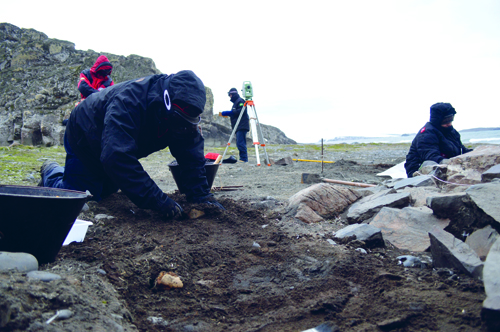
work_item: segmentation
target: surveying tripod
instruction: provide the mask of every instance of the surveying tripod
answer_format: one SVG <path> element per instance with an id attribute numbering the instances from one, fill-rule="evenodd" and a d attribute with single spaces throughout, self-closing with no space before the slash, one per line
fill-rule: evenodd
<path id="1" fill-rule="evenodd" d="M 254 103 L 252 99 L 252 87 L 250 82 L 247 81 L 243 83 L 243 88 L 242 92 L 246 100 L 243 107 L 240 112 L 239 116 L 231 134 L 225 150 L 220 162 L 221 163 L 224 158 L 232 140 L 235 135 L 237 128 L 246 109 L 249 114 L 249 118 L 252 132 L 253 144 L 255 147 L 257 166 L 260 166 L 259 145 L 263 147 L 266 159 L 267 166 L 271 166 L 265 145 L 264 137 L 263 136 L 260 123 L 258 119 L 257 114 Z M 249 111 L 253 111 L 251 115 Z"/>

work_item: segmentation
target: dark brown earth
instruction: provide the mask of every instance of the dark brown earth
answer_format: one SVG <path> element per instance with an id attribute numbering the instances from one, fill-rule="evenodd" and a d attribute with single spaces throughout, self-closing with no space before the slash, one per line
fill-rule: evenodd
<path id="1" fill-rule="evenodd" d="M 398 264 L 397 257 L 407 253 L 428 259 L 429 253 L 412 253 L 400 251 L 387 242 L 384 248 L 370 249 L 358 240 L 336 245 L 330 244 L 326 239 L 334 239 L 331 232 L 347 225 L 341 215 L 320 225 L 308 225 L 285 218 L 286 199 L 308 184 L 300 184 L 300 172 L 321 172 L 317 164 L 298 162 L 292 166 L 274 166 L 267 168 L 236 164 L 223 170 L 225 185 L 243 184 L 242 191 L 215 192 L 226 211 L 202 205 L 189 205 L 183 195 L 171 191 L 171 197 L 180 203 L 186 211 L 196 209 L 206 213 L 201 218 L 168 221 L 153 211 L 139 209 L 119 192 L 99 203 L 90 202 L 90 209 L 79 217 L 94 221 L 84 241 L 63 247 L 54 263 L 43 265 L 39 269 L 62 275 L 64 279 L 47 283 L 26 282 L 20 275 L 0 275 L 0 299 L 17 298 L 10 303 L 16 308 L 11 314 L 11 323 L 3 328 L 7 331 L 303 331 L 327 322 L 339 331 L 487 331 L 480 315 L 485 296 L 482 282 L 446 269 L 420 268 L 406 268 Z M 367 162 L 351 160 L 330 164 L 324 174 L 330 179 L 341 172 L 344 180 L 374 183 L 384 181 L 375 175 L 400 161 L 405 151 L 397 151 L 393 156 Z M 184 288 L 164 289 L 155 284 L 155 280 L 161 271 L 177 273 L 184 284 Z M 61 309 L 71 309 L 74 313 L 73 318 L 44 325 L 45 320 Z M 151 171 L 152 178 L 173 185 L 168 173 Z M 275 183 L 272 190 L 266 186 L 273 177 L 281 178 L 284 188 Z M 272 201 L 274 205 L 266 207 L 257 204 L 265 199 Z M 99 213 L 114 217 L 95 220 Z M 329 160 L 341 160 L 332 154 Z M 154 161 L 144 167 L 152 169 Z"/>

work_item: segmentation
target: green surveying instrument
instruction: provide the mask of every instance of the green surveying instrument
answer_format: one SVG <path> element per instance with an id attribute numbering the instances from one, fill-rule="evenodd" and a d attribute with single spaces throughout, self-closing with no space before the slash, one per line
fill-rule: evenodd
<path id="1" fill-rule="evenodd" d="M 267 165 L 271 166 L 265 145 L 265 141 L 263 137 L 262 131 L 253 100 L 252 101 L 253 94 L 253 90 L 252 85 L 250 81 L 244 81 L 241 92 L 244 99 L 246 100 L 237 120 L 230 137 L 223 155 L 221 159 L 221 163 L 224 158 L 231 141 L 235 135 L 236 130 L 246 109 L 249 116 L 253 141 L 255 148 L 256 154 L 257 166 L 261 166 L 260 162 L 259 151 L 258 149 L 259 145 L 263 147 L 265 153 Z"/>
<path id="2" fill-rule="evenodd" d="M 250 81 L 245 81 L 244 83 L 243 81 L 242 92 L 243 98 L 246 100 L 251 100 L 253 96 L 253 92 L 252 85 Z"/>

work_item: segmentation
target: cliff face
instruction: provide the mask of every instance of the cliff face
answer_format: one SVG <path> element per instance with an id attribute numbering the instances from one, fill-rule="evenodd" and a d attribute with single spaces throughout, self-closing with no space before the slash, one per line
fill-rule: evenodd
<path id="1" fill-rule="evenodd" d="M 75 45 L 71 42 L 48 38 L 45 34 L 32 29 L 22 29 L 7 23 L 0 23 L 0 147 L 17 142 L 26 145 L 40 145 L 49 146 L 62 144 L 65 127 L 61 125 L 63 118 L 69 114 L 80 97 L 77 87 L 80 71 L 91 67 L 100 54 L 105 54 L 113 65 L 112 79 L 115 83 L 150 75 L 160 73 L 152 59 L 134 55 L 122 56 L 106 53 L 97 53 L 91 50 L 83 51 L 75 49 Z M 203 132 L 208 144 L 226 143 L 231 131 L 228 121 L 213 115 L 213 94 L 207 86 L 207 102 L 202 120 Z M 263 125 L 263 132 L 269 131 L 267 143 L 296 143 L 289 139 L 277 128 Z"/>

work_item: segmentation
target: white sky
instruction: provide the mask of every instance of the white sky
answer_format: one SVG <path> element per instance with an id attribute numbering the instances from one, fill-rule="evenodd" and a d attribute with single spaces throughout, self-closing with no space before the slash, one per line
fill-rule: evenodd
<path id="1" fill-rule="evenodd" d="M 435 102 L 450 102 L 457 111 L 454 126 L 457 130 L 479 127 L 500 127 L 500 0 L 314 0 L 188 1 L 69 1 L 1 1 L 0 21 L 44 32 L 48 37 L 74 42 L 77 49 L 124 55 L 135 54 L 153 59 L 158 69 L 168 74 L 187 69 L 193 70 L 214 93 L 214 112 L 231 109 L 227 92 L 232 86 L 240 90 L 244 81 L 251 81 L 254 92 L 253 98 L 260 122 L 280 128 L 289 137 L 301 143 L 313 142 L 338 136 L 376 136 L 390 134 L 414 133 L 429 119 L 429 107 Z"/>

